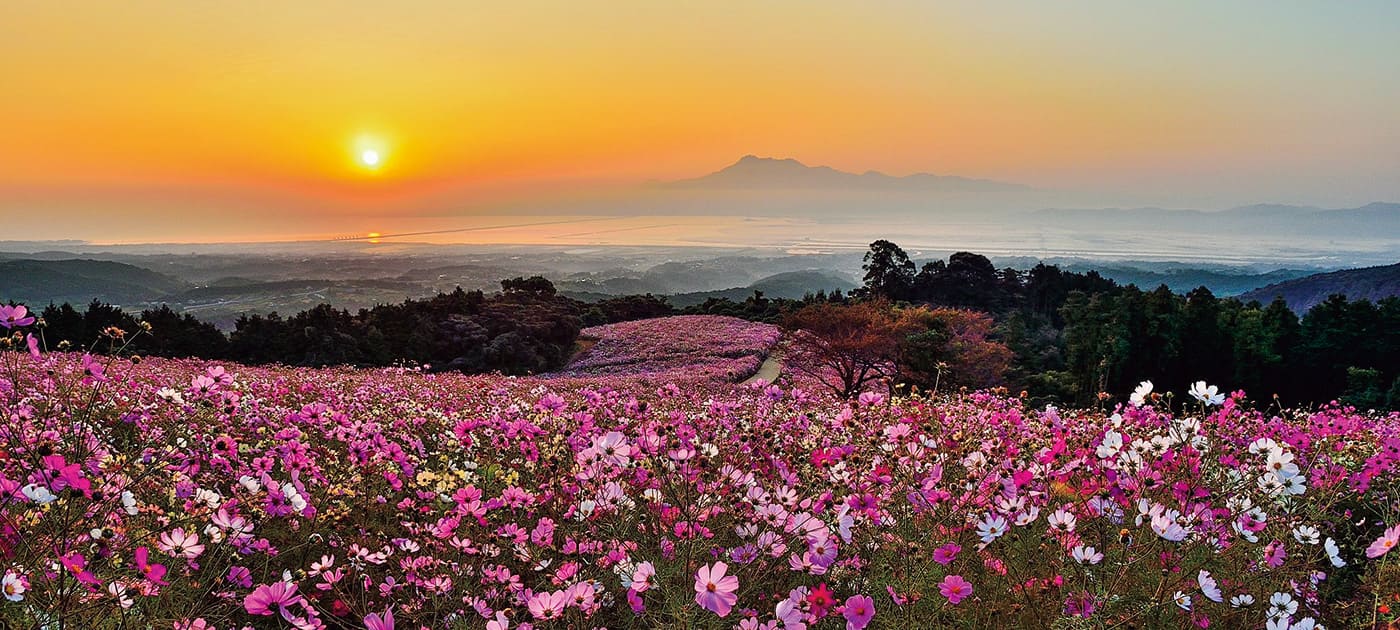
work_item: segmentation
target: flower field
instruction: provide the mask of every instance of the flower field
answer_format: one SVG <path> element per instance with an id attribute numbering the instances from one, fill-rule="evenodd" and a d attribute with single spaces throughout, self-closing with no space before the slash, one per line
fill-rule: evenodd
<path id="1" fill-rule="evenodd" d="M 754 373 L 763 359 L 779 341 L 782 332 L 775 326 L 726 316 L 690 315 L 639 320 L 586 328 L 581 333 L 582 337 L 596 339 L 597 343 L 553 376 L 630 376 L 669 377 L 686 380 L 705 380 L 738 381 Z"/>
<path id="2" fill-rule="evenodd" d="M 786 384 L 755 386 L 603 376 L 564 379 L 481 377 L 384 370 L 264 368 L 25 351 L 25 336 L 0 355 L 0 621 L 19 628 L 438 628 L 663 627 L 774 629 L 828 628 L 1381 627 L 1395 619 L 1400 535 L 1400 415 L 1376 416 L 1334 406 L 1312 411 L 1258 410 L 1237 394 L 1184 383 L 1175 402 L 1143 387 L 1119 408 L 1084 410 L 1028 409 L 1018 399 L 983 393 L 935 399 L 868 394 L 846 403 Z M 652 348 L 664 340 L 618 333 L 620 341 Z M 743 331 L 730 347 L 755 348 L 758 331 Z M 602 368 L 624 353 L 606 348 L 590 364 Z"/>

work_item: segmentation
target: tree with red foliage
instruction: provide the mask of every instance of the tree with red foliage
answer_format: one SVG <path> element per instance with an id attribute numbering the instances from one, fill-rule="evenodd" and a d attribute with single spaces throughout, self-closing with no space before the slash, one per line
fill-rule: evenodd
<path id="1" fill-rule="evenodd" d="M 873 300 L 849 305 L 818 303 L 807 306 L 789 315 L 783 324 L 791 333 L 789 365 L 794 369 L 807 374 L 845 399 L 856 396 L 870 383 L 890 380 L 898 375 L 903 342 L 913 330 L 913 320 L 902 315 L 883 300 Z"/>
<path id="2" fill-rule="evenodd" d="M 992 317 L 986 313 L 971 310 L 946 308 L 929 309 L 923 307 L 905 310 L 904 318 L 912 320 L 911 327 L 921 331 L 908 336 L 901 358 L 901 379 L 924 388 L 935 388 L 942 386 L 982 389 L 1003 385 L 1006 372 L 1010 369 L 1014 354 L 1004 343 L 990 339 L 995 323 Z"/>
<path id="3" fill-rule="evenodd" d="M 849 304 L 814 303 L 787 316 L 784 325 L 791 334 L 788 366 L 813 378 L 844 398 L 856 396 L 873 382 L 906 382 L 929 390 L 941 386 L 981 389 L 1001 385 L 1014 355 L 1007 346 L 990 338 L 995 323 L 989 314 L 961 309 L 917 307 L 897 308 L 882 299 Z"/>

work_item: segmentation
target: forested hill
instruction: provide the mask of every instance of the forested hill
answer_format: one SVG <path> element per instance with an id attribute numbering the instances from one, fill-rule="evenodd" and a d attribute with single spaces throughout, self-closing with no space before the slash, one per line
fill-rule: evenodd
<path id="1" fill-rule="evenodd" d="M 1292 311 L 1303 313 L 1326 300 L 1330 295 L 1341 294 L 1352 300 L 1366 299 L 1373 302 L 1389 297 L 1400 296 L 1400 264 L 1353 269 L 1317 274 L 1269 285 L 1240 295 L 1242 301 L 1256 300 L 1266 304 L 1281 295 Z"/>
<path id="2" fill-rule="evenodd" d="M 186 284 L 178 279 L 148 269 L 118 262 L 84 259 L 44 260 L 34 259 L 0 260 L 0 295 L 6 300 L 36 303 L 65 302 L 84 303 L 95 298 L 106 302 L 121 303 L 150 300 L 188 288 Z"/>

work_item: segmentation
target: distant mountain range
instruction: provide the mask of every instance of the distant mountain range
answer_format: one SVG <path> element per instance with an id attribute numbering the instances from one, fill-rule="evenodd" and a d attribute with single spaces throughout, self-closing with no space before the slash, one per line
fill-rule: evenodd
<path id="1" fill-rule="evenodd" d="M 1044 209 L 1029 213 L 1033 219 L 1043 223 L 1096 229 L 1155 229 L 1192 232 L 1219 232 L 1229 230 L 1263 233 L 1280 233 L 1311 237 L 1322 235 L 1364 235 L 1371 238 L 1400 238 L 1400 203 L 1375 202 L 1361 207 L 1338 209 L 1272 204 L 1258 204 L 1217 211 L 1152 208 Z"/>
<path id="2" fill-rule="evenodd" d="M 1240 295 L 1241 300 L 1256 300 L 1266 303 L 1281 295 L 1293 311 L 1303 313 L 1335 294 L 1345 294 L 1350 300 L 1365 299 L 1375 301 L 1389 297 L 1400 296 L 1400 264 L 1345 270 L 1317 274 L 1269 285 Z"/>
<path id="3" fill-rule="evenodd" d="M 863 173 L 851 173 L 824 166 L 809 166 L 795 159 L 784 159 L 747 155 L 728 167 L 714 173 L 696 178 L 660 183 L 658 187 L 679 189 L 744 190 L 825 190 L 956 192 L 1021 192 L 1033 190 L 1027 186 L 990 180 L 924 173 L 918 173 L 900 177 L 871 170 Z"/>

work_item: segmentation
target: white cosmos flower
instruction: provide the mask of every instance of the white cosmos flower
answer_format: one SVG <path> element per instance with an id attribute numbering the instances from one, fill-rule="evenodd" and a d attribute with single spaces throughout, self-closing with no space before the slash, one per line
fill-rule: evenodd
<path id="1" fill-rule="evenodd" d="M 1212 385 L 1208 386 L 1205 381 L 1197 381 L 1190 387 L 1189 394 L 1204 404 L 1209 405 L 1219 405 L 1223 403 L 1226 398 L 1223 394 L 1218 393 L 1218 388 Z"/>
<path id="2" fill-rule="evenodd" d="M 1072 514 L 1063 508 L 1060 508 L 1050 515 L 1047 519 L 1050 529 L 1063 532 L 1072 532 L 1075 528 L 1078 519 Z"/>
<path id="3" fill-rule="evenodd" d="M 1301 525 L 1293 528 L 1293 535 L 1296 540 L 1302 544 L 1315 545 L 1320 541 L 1320 533 L 1318 529 L 1314 527 L 1306 525 Z"/>
<path id="4" fill-rule="evenodd" d="M 128 590 L 126 586 L 118 582 L 110 582 L 107 587 L 108 592 L 116 599 L 119 607 L 123 609 L 130 609 L 134 604 L 134 600 L 128 596 Z"/>
<path id="5" fill-rule="evenodd" d="M 1256 599 L 1250 594 L 1246 593 L 1241 593 L 1230 598 L 1230 605 L 1235 608 L 1240 608 L 1252 606 Z"/>
<path id="6" fill-rule="evenodd" d="M 989 514 L 984 519 L 979 522 L 976 528 L 978 534 L 981 540 L 984 544 L 988 544 L 1005 534 L 1008 530 L 1008 525 L 1007 521 L 1004 517 Z"/>
<path id="7" fill-rule="evenodd" d="M 130 490 L 122 491 L 121 500 L 125 513 L 129 515 L 134 515 L 138 514 L 139 510 L 135 496 Z"/>
<path id="8" fill-rule="evenodd" d="M 243 486 L 248 492 L 253 493 L 259 492 L 262 488 L 261 483 L 256 479 L 250 476 L 245 475 L 239 478 L 239 484 Z"/>
<path id="9" fill-rule="evenodd" d="M 1270 607 L 1268 613 L 1270 618 L 1290 617 L 1297 612 L 1298 606 L 1298 602 L 1294 600 L 1290 594 L 1283 592 L 1274 592 L 1270 598 Z"/>
<path id="10" fill-rule="evenodd" d="M 1178 542 L 1185 539 L 1190 531 L 1177 522 L 1181 514 L 1175 510 L 1166 510 L 1152 515 L 1151 527 L 1160 537 L 1167 541 Z"/>
<path id="11" fill-rule="evenodd" d="M 1137 387 L 1130 396 L 1130 404 L 1136 407 L 1141 407 L 1153 390 L 1153 383 L 1149 380 L 1143 380 Z"/>
<path id="12" fill-rule="evenodd" d="M 2 593 L 5 599 L 11 602 L 18 602 L 24 599 L 24 594 L 27 589 L 26 580 L 23 579 L 21 575 L 12 571 L 7 571 L 0 580 L 0 593 Z"/>
<path id="13" fill-rule="evenodd" d="M 1260 437 L 1249 444 L 1248 451 L 1252 454 L 1258 454 L 1275 450 L 1280 448 L 1278 444 L 1272 438 Z"/>
<path id="14" fill-rule="evenodd" d="M 1191 597 L 1179 590 L 1174 593 L 1173 598 L 1176 604 L 1183 610 L 1190 611 L 1192 607 Z"/>
<path id="15" fill-rule="evenodd" d="M 1334 539 L 1328 537 L 1324 542 L 1324 550 L 1327 555 L 1329 560 L 1334 567 L 1338 568 L 1345 567 L 1347 564 L 1345 560 L 1340 557 L 1339 548 Z"/>
<path id="16" fill-rule="evenodd" d="M 1103 560 L 1104 556 L 1093 547 L 1080 545 L 1072 549 L 1072 556 L 1079 564 L 1097 564 Z"/>
<path id="17" fill-rule="evenodd" d="M 1122 449 L 1124 444 L 1123 439 L 1123 435 L 1117 431 L 1109 430 L 1105 434 L 1101 443 L 1096 450 L 1096 455 L 1101 459 L 1108 459 L 1116 457 Z"/>
<path id="18" fill-rule="evenodd" d="M 1197 581 L 1201 591 L 1206 598 L 1217 603 L 1223 601 L 1223 596 L 1216 580 L 1205 570 L 1200 570 L 1197 577 Z"/>
<path id="19" fill-rule="evenodd" d="M 47 504 L 57 500 L 57 496 L 50 491 L 47 487 L 37 484 L 30 483 L 21 488 L 21 493 L 31 500 L 41 505 Z"/>
<path id="20" fill-rule="evenodd" d="M 1299 473 L 1299 468 L 1294 461 L 1295 457 L 1292 453 L 1279 449 L 1275 449 L 1270 452 L 1266 462 L 1266 467 L 1277 475 L 1281 481 L 1285 481 Z"/>

